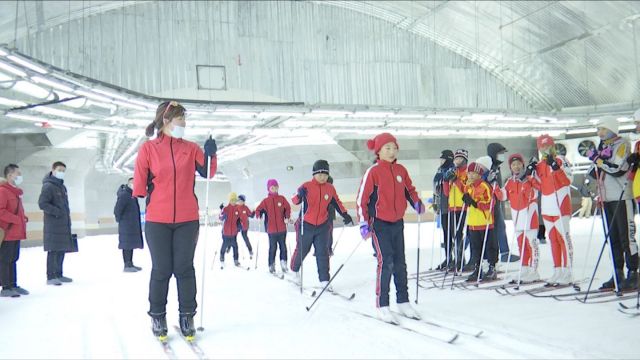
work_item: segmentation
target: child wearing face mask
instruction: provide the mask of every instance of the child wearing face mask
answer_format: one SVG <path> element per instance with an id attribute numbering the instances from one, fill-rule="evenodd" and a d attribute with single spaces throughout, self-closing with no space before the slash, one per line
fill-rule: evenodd
<path id="1" fill-rule="evenodd" d="M 538 263 L 538 247 L 537 232 L 539 227 L 538 220 L 538 209 L 537 204 L 538 192 L 535 188 L 531 169 L 525 171 L 524 166 L 524 160 L 521 154 L 516 154 L 509 155 L 508 162 L 511 171 L 511 175 L 502 188 L 496 187 L 495 192 L 496 198 L 501 201 L 509 201 L 511 208 L 511 214 L 514 224 L 514 236 L 517 240 L 522 255 L 521 262 L 522 267 L 520 275 L 515 277 L 511 280 L 527 283 L 536 281 L 540 279 L 537 269 Z"/>
<path id="2" fill-rule="evenodd" d="M 638 288 L 638 247 L 635 237 L 635 226 L 634 221 L 635 209 L 633 195 L 632 182 L 628 176 L 634 174 L 629 171 L 630 165 L 626 158 L 630 155 L 631 147 L 628 139 L 618 135 L 618 120 L 614 117 L 603 117 L 597 125 L 597 134 L 600 140 L 597 150 L 589 151 L 588 156 L 593 162 L 590 169 L 590 175 L 597 180 L 598 193 L 604 212 L 604 217 L 607 221 L 606 226 L 609 236 L 614 265 L 614 273 L 610 280 L 602 284 L 600 290 L 632 291 Z M 626 279 L 624 272 L 625 262 L 627 269 Z"/>
<path id="3" fill-rule="evenodd" d="M 29 221 L 25 215 L 22 201 L 23 191 L 19 186 L 22 182 L 21 170 L 17 164 L 9 164 L 4 169 L 5 182 L 0 184 L 0 227 L 3 231 L 0 235 L 0 284 L 3 288 L 0 292 L 0 297 L 18 297 L 22 295 L 28 295 L 30 292 L 17 285 L 17 261 L 19 257 L 21 241 L 26 239 L 26 223 Z"/>
<path id="4" fill-rule="evenodd" d="M 129 178 L 127 183 L 120 186 L 117 192 L 117 200 L 114 209 L 114 214 L 118 227 L 119 241 L 118 248 L 122 250 L 124 265 L 124 272 L 136 272 L 143 269 L 133 264 L 133 249 L 143 249 L 143 240 L 140 219 L 140 209 L 137 197 L 133 197 L 133 178 Z"/>
<path id="5" fill-rule="evenodd" d="M 67 283 L 72 282 L 72 279 L 63 275 L 63 264 L 66 252 L 70 252 L 74 250 L 71 238 L 71 224 L 69 203 L 67 189 L 64 184 L 64 180 L 66 172 L 66 165 L 62 162 L 58 161 L 53 163 L 51 171 L 45 176 L 38 202 L 40 208 L 44 213 L 44 226 L 43 235 L 44 249 L 47 253 L 47 284 L 57 286 Z"/>
<path id="6" fill-rule="evenodd" d="M 133 197 L 147 197 L 145 231 L 147 243 L 152 259 L 152 268 L 149 289 L 150 308 L 148 312 L 152 319 L 152 332 L 162 341 L 166 341 L 167 334 L 166 307 L 169 282 L 171 277 L 175 276 L 177 285 L 179 308 L 179 323 L 182 334 L 189 339 L 195 335 L 194 318 L 196 311 L 196 278 L 193 262 L 199 231 L 199 219 L 198 202 L 194 192 L 195 172 L 204 177 L 214 177 L 217 168 L 216 143 L 210 136 L 204 144 L 204 150 L 193 142 L 183 139 L 186 122 L 185 117 L 186 109 L 175 101 L 168 101 L 160 104 L 157 109 L 155 119 L 146 129 L 146 136 L 158 135 L 141 145 L 135 162 Z"/>

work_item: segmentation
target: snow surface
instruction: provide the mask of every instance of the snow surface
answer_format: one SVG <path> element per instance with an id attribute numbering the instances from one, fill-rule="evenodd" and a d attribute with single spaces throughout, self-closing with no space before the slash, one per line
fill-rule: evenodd
<path id="1" fill-rule="evenodd" d="M 483 329 L 486 333 L 479 338 L 463 335 L 453 344 L 433 340 L 360 315 L 354 311 L 375 314 L 375 263 L 370 242 L 361 241 L 357 227 L 335 228 L 334 239 L 340 242 L 332 262 L 332 272 L 337 270 L 355 247 L 360 246 L 333 283 L 335 290 L 348 294 L 355 291 L 358 295 L 351 303 L 330 294 L 324 294 L 309 313 L 305 309 L 313 300 L 288 281 L 275 278 L 267 273 L 267 235 L 251 231 L 250 238 L 259 255 L 257 271 L 240 237 L 241 261 L 246 268 L 233 268 L 232 255 L 227 255 L 226 268 L 221 271 L 217 259 L 212 267 L 213 254 L 220 246 L 220 227 L 202 229 L 196 257 L 199 311 L 196 317 L 196 327 L 201 321 L 206 331 L 198 333 L 199 343 L 209 358 L 638 358 L 638 318 L 629 318 L 616 310 L 617 302 L 584 305 L 575 301 L 559 301 L 522 296 L 501 296 L 492 291 L 420 289 L 418 309 L 424 318 L 452 325 L 467 324 Z M 79 239 L 80 253 L 66 255 L 65 275 L 73 278 L 75 282 L 57 287 L 45 285 L 46 253 L 40 248 L 23 248 L 18 265 L 18 283 L 32 294 L 18 298 L 0 298 L 0 358 L 166 358 L 165 354 L 151 333 L 147 299 L 151 257 L 146 249 L 134 251 L 134 262 L 144 270 L 137 273 L 122 273 L 122 254 L 117 248 L 117 235 L 102 235 Z M 590 273 L 602 243 L 601 219 L 596 220 L 592 244 L 585 273 L 585 259 L 593 218 L 571 220 L 575 252 L 575 279 Z M 197 358 L 177 335 L 172 325 L 177 324 L 177 293 L 172 279 L 167 306 L 171 344 L 179 358 Z M 421 228 L 421 271 L 433 266 L 438 262 L 440 229 L 437 234 L 435 259 L 432 264 L 433 223 L 422 223 Z M 405 236 L 409 274 L 416 270 L 417 224 L 406 224 Z M 304 282 L 307 286 L 319 286 L 314 258 L 310 254 L 305 261 Z M 551 274 L 551 257 L 549 245 L 541 245 L 540 273 L 545 277 Z M 611 266 L 607 252 L 594 286 L 609 278 Z M 204 300 L 201 304 L 203 253 L 206 247 Z M 415 301 L 415 280 L 409 280 L 410 301 Z M 288 234 L 290 254 L 294 235 Z M 394 309 L 395 293 L 392 284 L 391 301 Z M 507 231 L 513 226 L 507 221 Z"/>

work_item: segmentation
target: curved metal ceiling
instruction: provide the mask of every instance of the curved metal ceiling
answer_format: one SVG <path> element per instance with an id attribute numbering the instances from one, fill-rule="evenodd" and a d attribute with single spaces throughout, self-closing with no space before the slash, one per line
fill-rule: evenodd
<path id="1" fill-rule="evenodd" d="M 366 1 L 319 1 L 315 3 L 358 12 L 393 23 L 397 28 L 426 37 L 438 44 L 475 62 L 530 101 L 537 110 L 555 111 L 575 107 L 633 102 L 640 98 L 640 71 L 638 61 L 637 19 L 640 15 L 640 2 L 631 1 Z M 110 10 L 148 1 L 45 1 L 0 2 L 0 42 L 11 43 L 23 35 Z"/>

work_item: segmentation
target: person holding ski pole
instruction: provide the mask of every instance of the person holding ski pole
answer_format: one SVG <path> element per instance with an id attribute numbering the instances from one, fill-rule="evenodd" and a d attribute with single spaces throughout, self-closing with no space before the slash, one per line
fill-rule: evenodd
<path id="1" fill-rule="evenodd" d="M 410 306 L 407 282 L 407 267 L 405 258 L 404 225 L 403 219 L 408 202 L 418 214 L 424 214 L 425 208 L 417 193 L 406 168 L 397 162 L 399 148 L 396 138 L 388 133 L 382 133 L 367 141 L 367 148 L 375 153 L 377 161 L 365 172 L 359 188 L 356 203 L 361 235 L 365 240 L 372 235 L 376 250 L 378 263 L 377 268 L 376 305 L 380 320 L 391 323 L 399 323 L 394 314 L 390 311 L 389 304 L 390 281 L 393 275 L 396 291 L 396 298 L 399 312 L 404 316 L 409 318 L 420 319 L 420 315 Z"/>
<path id="2" fill-rule="evenodd" d="M 253 250 L 248 236 L 249 224 L 249 218 L 254 216 L 254 214 L 246 204 L 246 196 L 241 194 L 238 197 L 236 205 L 239 213 L 239 217 L 241 228 L 241 234 L 243 238 L 250 255 L 250 259 L 254 258 L 253 257 Z"/>
<path id="3" fill-rule="evenodd" d="M 260 219 L 264 216 L 264 228 L 268 235 L 269 239 L 269 248 L 268 265 L 270 273 L 275 274 L 275 259 L 278 246 L 280 251 L 279 256 L 281 268 L 283 273 L 287 273 L 287 249 L 286 245 L 287 225 L 290 221 L 291 209 L 290 205 L 286 198 L 278 193 L 279 185 L 276 179 L 268 179 L 267 184 L 268 196 L 262 200 L 255 210 L 256 218 Z"/>
<path id="4" fill-rule="evenodd" d="M 149 138 L 157 132 L 156 138 L 147 141 L 141 145 L 135 162 L 133 196 L 138 197 L 147 197 L 145 231 L 147 243 L 152 258 L 152 267 L 149 288 L 149 298 L 150 308 L 148 312 L 152 319 L 152 332 L 161 340 L 166 339 L 167 333 L 166 311 L 167 297 L 170 278 L 175 275 L 177 285 L 178 295 L 179 324 L 182 335 L 191 339 L 196 331 L 193 320 L 197 309 L 196 294 L 196 279 L 193 261 L 199 232 L 199 219 L 198 202 L 194 192 L 195 175 L 196 171 L 203 177 L 214 177 L 217 168 L 216 141 L 210 137 L 204 142 L 204 151 L 196 144 L 184 139 L 186 122 L 185 117 L 186 109 L 175 101 L 165 101 L 158 106 L 154 121 L 146 127 L 146 134 Z"/>
<path id="5" fill-rule="evenodd" d="M 464 149 L 457 149 L 454 154 L 453 165 L 444 175 L 444 193 L 448 198 L 448 228 L 445 246 L 446 256 L 445 260 L 439 267 L 440 270 L 449 271 L 460 268 L 465 264 L 461 264 L 463 253 L 463 226 L 468 210 L 464 205 L 462 198 L 467 178 L 468 151 Z M 468 267 L 462 271 L 469 270 Z"/>
<path id="6" fill-rule="evenodd" d="M 223 221 L 222 234 L 222 238 L 223 240 L 220 252 L 220 258 L 221 268 L 224 268 L 224 263 L 225 255 L 229 249 L 233 249 L 233 253 L 234 265 L 238 267 L 240 266 L 237 239 L 237 235 L 240 230 L 241 219 L 240 216 L 240 211 L 237 205 L 238 196 L 234 191 L 229 194 L 229 201 L 226 207 L 225 205 L 220 203 L 220 211 L 219 219 Z"/>

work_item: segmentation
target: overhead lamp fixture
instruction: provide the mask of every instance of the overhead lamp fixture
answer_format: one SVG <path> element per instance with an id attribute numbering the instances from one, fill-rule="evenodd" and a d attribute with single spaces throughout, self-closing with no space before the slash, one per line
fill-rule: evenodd
<path id="1" fill-rule="evenodd" d="M 345 121 L 338 120 L 334 121 L 330 121 L 326 124 L 329 126 L 344 127 L 377 127 L 384 126 L 386 122 L 382 121 Z"/>
<path id="2" fill-rule="evenodd" d="M 571 135 L 579 134 L 596 133 L 598 129 L 594 128 L 587 128 L 585 129 L 573 129 L 566 131 L 566 134 Z"/>
<path id="3" fill-rule="evenodd" d="M 111 99 L 105 97 L 100 95 L 97 95 L 93 93 L 81 90 L 75 90 L 74 92 L 78 95 L 83 96 L 87 98 L 99 101 L 105 103 L 110 103 Z"/>
<path id="4" fill-rule="evenodd" d="M 71 128 L 66 126 L 54 125 L 51 124 L 47 122 L 35 122 L 34 125 L 38 127 L 45 128 L 51 128 L 61 130 L 71 130 Z"/>
<path id="5" fill-rule="evenodd" d="M 52 108 L 44 106 L 37 106 L 30 109 L 33 111 L 35 111 L 50 115 L 52 115 L 67 118 L 82 120 L 93 120 L 93 118 L 82 115 L 79 115 L 69 111 Z"/>
<path id="6" fill-rule="evenodd" d="M 22 77 L 26 77 L 27 75 L 26 73 L 13 66 L 0 61 L 0 68 L 13 74 Z"/>
<path id="7" fill-rule="evenodd" d="M 31 78 L 34 82 L 43 84 L 49 86 L 53 88 L 67 92 L 71 92 L 74 90 L 73 89 L 67 86 L 60 83 L 56 82 L 37 76 L 34 76 Z"/>
<path id="8" fill-rule="evenodd" d="M 259 113 L 258 115 L 259 117 L 276 116 L 301 116 L 305 113 L 302 112 L 298 112 L 292 111 L 291 112 L 285 111 L 272 111 L 266 110 L 264 111 Z"/>
<path id="9" fill-rule="evenodd" d="M 383 111 L 377 112 L 379 111 L 357 111 L 354 113 L 347 116 L 357 118 L 361 117 L 368 118 L 387 117 L 394 114 L 393 112 Z"/>
<path id="10" fill-rule="evenodd" d="M 288 120 L 283 123 L 283 126 L 288 128 L 305 127 L 309 127 L 320 126 L 324 125 L 327 121 L 315 120 Z"/>
<path id="11" fill-rule="evenodd" d="M 26 103 L 25 103 L 21 101 L 10 99 L 0 97 L 0 105 L 2 105 L 12 107 L 19 107 L 26 106 Z"/>
<path id="12" fill-rule="evenodd" d="M 13 61 L 13 62 L 28 68 L 32 70 L 42 74 L 46 74 L 48 71 L 39 66 L 19 57 L 18 57 L 14 55 L 8 55 L 7 58 Z"/>
<path id="13" fill-rule="evenodd" d="M 111 98 L 123 100 L 127 101 L 130 100 L 126 97 L 103 90 L 94 88 L 92 91 L 109 97 Z"/>
<path id="14" fill-rule="evenodd" d="M 619 126 L 619 130 L 632 130 L 636 128 L 636 125 L 634 124 L 629 124 L 625 125 L 621 125 Z"/>
<path id="15" fill-rule="evenodd" d="M 42 99 L 47 98 L 51 95 L 51 91 L 45 89 L 39 86 L 34 84 L 27 81 L 17 81 L 11 89 L 25 94 L 31 96 Z"/>
<path id="16" fill-rule="evenodd" d="M 330 110 L 316 109 L 312 109 L 311 112 L 305 114 L 304 116 L 314 116 L 318 117 L 319 116 L 323 117 L 324 116 L 333 116 L 337 117 L 340 116 L 345 116 L 353 113 L 354 112 L 342 110 Z"/>
<path id="17" fill-rule="evenodd" d="M 251 120 L 235 120 L 231 121 L 217 120 L 194 120 L 189 122 L 189 124 L 207 127 L 211 127 L 215 128 L 222 127 L 252 127 L 260 123 L 259 121 Z"/>
<path id="18" fill-rule="evenodd" d="M 117 105 L 133 109 L 142 111 L 146 111 L 147 109 L 148 108 L 138 105 L 123 101 L 116 100 L 112 102 Z"/>
<path id="19" fill-rule="evenodd" d="M 456 120 L 461 118 L 461 116 L 459 115 L 440 114 L 439 114 L 432 114 L 425 116 L 429 119 L 454 119 Z"/>
<path id="20" fill-rule="evenodd" d="M 386 127 L 393 128 L 393 127 L 410 128 L 426 128 L 437 127 L 442 126 L 442 125 L 429 122 L 409 121 L 394 121 L 386 124 Z"/>
<path id="21" fill-rule="evenodd" d="M 483 120 L 493 120 L 500 117 L 503 117 L 503 114 L 499 114 L 481 113 L 475 113 L 471 114 L 470 118 L 475 121 L 476 120 L 480 121 Z M 467 117 L 463 117 L 463 119 L 465 118 Z"/>
<path id="22" fill-rule="evenodd" d="M 501 117 L 495 119 L 497 120 L 506 121 L 525 121 L 526 119 L 525 117 L 509 116 L 505 116 Z"/>
<path id="23" fill-rule="evenodd" d="M 388 117 L 393 118 L 404 118 L 408 119 L 415 118 L 415 119 L 424 118 L 425 116 L 424 114 L 414 113 L 403 113 L 397 112 L 399 113 L 393 113 L 388 116 Z"/>
<path id="24" fill-rule="evenodd" d="M 492 124 L 488 124 L 488 127 L 493 128 L 526 128 L 534 126 L 532 124 L 522 123 L 494 123 Z"/>

